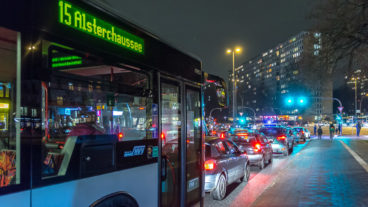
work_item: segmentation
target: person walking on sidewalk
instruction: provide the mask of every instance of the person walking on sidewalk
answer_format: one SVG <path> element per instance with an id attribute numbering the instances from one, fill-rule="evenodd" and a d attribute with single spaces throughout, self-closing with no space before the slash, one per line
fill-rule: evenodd
<path id="1" fill-rule="evenodd" d="M 321 140 L 323 132 L 322 128 L 321 127 L 320 125 L 317 132 L 318 132 L 318 139 Z"/>
<path id="2" fill-rule="evenodd" d="M 331 123 L 329 128 L 330 134 L 330 141 L 332 142 L 335 130 L 335 127 L 333 123 Z"/>
<path id="3" fill-rule="evenodd" d="M 361 127 L 361 123 L 359 122 L 357 122 L 356 129 L 356 134 L 359 138 Z"/>
<path id="4" fill-rule="evenodd" d="M 315 126 L 314 124 L 314 136 L 316 136 L 317 128 L 316 124 Z"/>

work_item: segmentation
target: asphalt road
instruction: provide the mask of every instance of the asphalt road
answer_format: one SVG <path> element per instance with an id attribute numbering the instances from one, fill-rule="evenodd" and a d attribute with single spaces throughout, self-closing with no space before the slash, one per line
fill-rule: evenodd
<path id="1" fill-rule="evenodd" d="M 214 201 L 208 192 L 205 197 L 205 206 L 263 206 L 268 207 L 301 206 L 368 206 L 368 164 L 364 167 L 364 163 L 368 163 L 368 140 L 361 140 L 362 138 L 337 138 L 331 143 L 326 137 L 322 140 L 317 140 L 313 139 L 303 144 L 299 144 L 291 155 L 287 157 L 274 157 L 274 162 L 261 171 L 253 166 L 251 177 L 248 183 L 234 184 L 228 187 L 228 193 L 226 198 L 222 201 Z M 354 158 L 352 154 L 359 158 Z"/>

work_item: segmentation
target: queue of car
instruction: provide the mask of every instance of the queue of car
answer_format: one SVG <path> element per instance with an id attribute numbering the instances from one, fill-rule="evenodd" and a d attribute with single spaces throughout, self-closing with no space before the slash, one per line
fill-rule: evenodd
<path id="1" fill-rule="evenodd" d="M 211 193 L 213 199 L 217 200 L 221 200 L 225 198 L 227 190 L 227 186 L 235 182 L 244 182 L 248 181 L 250 174 L 250 166 L 256 166 L 262 169 L 268 164 L 272 163 L 273 159 L 273 155 L 277 154 L 287 156 L 292 153 L 295 145 L 300 142 L 310 138 L 310 134 L 308 130 L 303 127 L 270 126 L 264 125 L 260 129 L 246 128 L 229 130 L 227 131 L 223 129 L 217 130 L 211 130 L 205 141 L 205 161 L 204 165 L 205 175 L 205 191 Z"/>

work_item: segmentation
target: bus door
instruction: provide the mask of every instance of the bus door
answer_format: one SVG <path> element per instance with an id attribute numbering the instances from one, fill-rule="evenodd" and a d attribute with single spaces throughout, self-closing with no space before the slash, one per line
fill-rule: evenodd
<path id="1" fill-rule="evenodd" d="M 161 110 L 161 135 L 160 133 L 161 141 L 161 206 L 180 206 L 180 193 L 181 185 L 180 181 L 181 157 L 180 155 L 181 151 L 180 147 L 182 142 L 181 135 L 181 118 L 182 120 L 181 107 L 180 87 L 179 83 L 161 82 L 161 95 L 160 100 Z"/>
<path id="2" fill-rule="evenodd" d="M 200 90 L 197 88 L 187 87 L 182 83 L 161 80 L 161 95 L 160 99 L 161 111 L 161 191 L 161 206 L 192 206 L 200 203 L 202 195 L 201 186 L 202 179 L 201 162 L 201 142 L 201 117 Z"/>

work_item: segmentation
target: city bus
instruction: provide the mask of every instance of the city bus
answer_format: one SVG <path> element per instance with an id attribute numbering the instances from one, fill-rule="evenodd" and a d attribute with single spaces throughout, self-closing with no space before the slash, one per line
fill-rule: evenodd
<path id="1" fill-rule="evenodd" d="M 201 89 L 202 78 L 201 61 L 165 43 L 157 37 L 117 15 L 104 5 L 88 1 L 72 0 L 44 0 L 32 1 L 20 0 L 4 2 L 1 7 L 0 18 L 0 206 L 89 206 L 93 207 L 112 206 L 203 206 L 204 191 L 203 160 L 202 100 Z"/>

